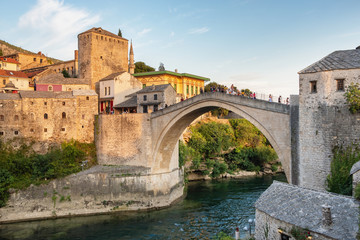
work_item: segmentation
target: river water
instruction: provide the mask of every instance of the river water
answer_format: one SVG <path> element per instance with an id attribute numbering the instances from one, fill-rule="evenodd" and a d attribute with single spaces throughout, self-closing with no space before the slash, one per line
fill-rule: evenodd
<path id="1" fill-rule="evenodd" d="M 240 228 L 242 237 L 249 233 L 242 230 L 245 226 L 249 226 L 248 219 L 253 218 L 255 213 L 254 204 L 256 200 L 265 189 L 271 184 L 273 180 L 286 181 L 285 175 L 250 177 L 239 179 L 227 179 L 193 182 L 189 183 L 186 198 L 173 206 L 162 210 L 132 213 L 118 213 L 110 215 L 79 217 L 64 219 L 40 221 L 12 224 L 0 226 L 0 239 L 70 239 L 84 239 L 104 240 L 127 239 L 212 239 L 221 231 L 233 236 L 236 227 Z"/>

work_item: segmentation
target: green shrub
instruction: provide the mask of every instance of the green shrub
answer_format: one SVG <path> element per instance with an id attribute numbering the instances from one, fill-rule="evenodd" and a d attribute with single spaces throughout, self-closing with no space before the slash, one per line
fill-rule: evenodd
<path id="1" fill-rule="evenodd" d="M 357 184 L 355 188 L 355 190 L 354 197 L 359 200 L 360 200 L 360 184 Z"/>
<path id="2" fill-rule="evenodd" d="M 352 195 L 352 179 L 350 175 L 351 168 L 356 162 L 360 160 L 360 153 L 358 147 L 353 145 L 354 146 L 349 146 L 345 148 L 341 147 L 334 148 L 333 153 L 333 158 L 331 164 L 331 170 L 328 176 L 326 181 L 327 185 L 327 191 L 345 195 Z"/>
<path id="3" fill-rule="evenodd" d="M 7 201 L 9 196 L 9 192 L 8 191 L 10 186 L 14 179 L 13 178 L 11 174 L 8 170 L 0 168 L 0 207 L 1 207 L 5 206 L 6 202 Z"/>
<path id="4" fill-rule="evenodd" d="M 278 166 L 276 165 L 271 165 L 271 168 L 272 172 L 276 172 L 278 170 Z"/>
<path id="5" fill-rule="evenodd" d="M 62 144 L 61 148 L 51 149 L 48 153 L 43 155 L 37 154 L 32 150 L 31 144 L 23 144 L 17 149 L 12 148 L 9 144 L 0 141 L 0 164 L 1 168 L 0 177 L 0 206 L 3 206 L 8 197 L 7 188 L 23 189 L 32 184 L 36 184 L 37 185 L 49 180 L 66 176 L 73 173 L 81 171 L 81 162 L 87 160 L 88 160 L 88 166 L 92 166 L 96 164 L 96 155 L 95 144 L 80 143 L 76 141 L 70 141 Z"/>
<path id="6" fill-rule="evenodd" d="M 345 94 L 346 101 L 349 106 L 349 111 L 354 114 L 360 111 L 360 92 L 359 85 L 357 82 L 356 84 L 352 83 L 347 87 Z"/>

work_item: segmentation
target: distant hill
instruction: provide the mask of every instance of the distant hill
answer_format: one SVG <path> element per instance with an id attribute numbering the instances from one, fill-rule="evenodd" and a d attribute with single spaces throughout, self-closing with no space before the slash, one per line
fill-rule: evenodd
<path id="1" fill-rule="evenodd" d="M 0 40 L 0 56 L 4 56 L 17 53 L 23 53 L 32 54 L 36 54 L 36 53 L 26 50 L 11 44 L 6 42 L 2 40 Z M 48 57 L 46 58 L 54 63 L 59 63 L 64 61 L 62 61 L 54 58 Z"/>

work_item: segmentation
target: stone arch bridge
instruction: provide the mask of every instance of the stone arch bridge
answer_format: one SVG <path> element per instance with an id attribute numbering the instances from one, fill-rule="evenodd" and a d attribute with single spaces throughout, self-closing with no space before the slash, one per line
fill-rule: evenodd
<path id="1" fill-rule="evenodd" d="M 296 173 L 297 166 L 292 167 L 292 154 L 291 143 L 294 132 L 290 115 L 291 107 L 287 105 L 260 100 L 256 100 L 217 92 L 215 93 L 204 93 L 150 114 L 100 115 L 97 121 L 96 132 L 96 139 L 98 160 L 100 164 L 142 166 L 148 168 L 149 174 L 167 174 L 175 171 L 179 169 L 178 162 L 178 141 L 185 129 L 197 118 L 203 114 L 219 107 L 224 108 L 248 120 L 260 130 L 270 142 L 277 153 L 285 171 L 288 181 L 292 183 L 296 183 Z"/>

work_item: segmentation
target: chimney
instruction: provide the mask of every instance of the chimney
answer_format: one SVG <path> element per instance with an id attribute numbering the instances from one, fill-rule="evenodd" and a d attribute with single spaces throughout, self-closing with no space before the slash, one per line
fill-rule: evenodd
<path id="1" fill-rule="evenodd" d="M 74 53 L 75 61 L 79 60 L 78 59 L 78 50 L 75 50 Z"/>
<path id="2" fill-rule="evenodd" d="M 175 69 L 175 73 L 178 73 L 178 69 Z"/>
<path id="3" fill-rule="evenodd" d="M 323 217 L 322 222 L 325 227 L 326 225 L 326 227 L 331 225 L 332 224 L 331 207 L 327 205 L 322 205 L 322 213 Z"/>

